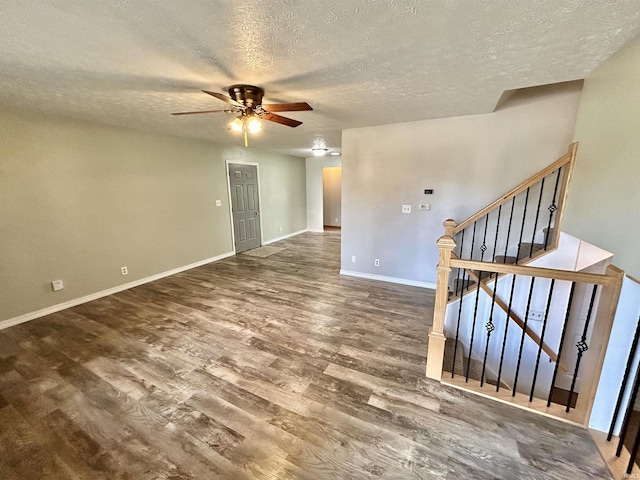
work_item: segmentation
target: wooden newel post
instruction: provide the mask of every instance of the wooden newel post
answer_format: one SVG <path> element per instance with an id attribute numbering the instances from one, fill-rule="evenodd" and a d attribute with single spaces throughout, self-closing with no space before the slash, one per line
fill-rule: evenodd
<path id="1" fill-rule="evenodd" d="M 450 263 L 453 249 L 457 246 L 452 236 L 457 222 L 450 219 L 444 222 L 445 231 L 445 235 L 438 239 L 437 244 L 439 251 L 438 271 L 435 302 L 433 320 L 433 324 L 429 332 L 429 339 L 427 356 L 426 377 L 441 381 L 443 365 L 446 338 L 444 334 L 444 324 L 449 292 L 448 284 L 449 276 L 451 270 Z"/>

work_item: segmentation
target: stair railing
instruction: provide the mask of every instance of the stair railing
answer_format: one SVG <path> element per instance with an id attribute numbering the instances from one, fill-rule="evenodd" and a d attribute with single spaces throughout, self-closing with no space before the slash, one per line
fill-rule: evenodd
<path id="1" fill-rule="evenodd" d="M 485 372 L 494 350 L 499 352 L 495 396 L 505 397 L 505 393 L 500 391 L 502 368 L 510 323 L 514 322 L 520 327 L 509 335 L 518 335 L 516 371 L 511 373 L 512 388 L 507 395 L 513 402 L 550 413 L 551 399 L 559 369 L 570 374 L 572 386 L 568 389 L 566 411 L 570 410 L 575 399 L 575 389 L 581 372 L 581 393 L 595 387 L 592 368 L 579 369 L 582 356 L 589 347 L 587 336 L 591 327 L 603 332 L 601 337 L 608 337 L 607 323 L 612 321 L 611 299 L 619 292 L 621 281 L 620 271 L 611 266 L 605 275 L 598 275 L 530 267 L 525 264 L 557 247 L 568 184 L 572 173 L 577 147 L 574 142 L 562 157 L 460 224 L 450 219 L 444 222 L 445 233 L 437 242 L 439 252 L 438 273 L 433 325 L 430 331 L 426 373 L 429 378 L 442 380 L 445 341 L 445 321 L 448 315 L 447 303 L 458 301 L 450 315 L 458 314 L 458 323 L 462 311 L 473 312 L 471 324 L 465 327 L 470 331 L 469 359 L 478 350 L 476 332 L 481 330 L 478 312 L 489 309 L 488 318 L 481 335 L 485 345 L 479 356 L 483 358 L 479 389 L 484 388 Z M 589 311 L 584 334 L 576 347 L 577 351 L 567 367 L 562 352 L 566 330 L 562 331 L 560 339 L 550 337 L 547 328 L 551 325 L 551 330 L 567 323 L 572 312 L 571 299 L 575 290 L 591 288 Z M 550 382 L 544 407 L 533 406 L 535 396 L 540 396 L 537 374 L 544 354 L 554 366 L 553 378 Z M 531 300 L 536 293 L 535 281 L 549 289 L 545 312 L 535 311 L 541 324 L 533 328 L 531 321 Z M 565 310 L 566 318 L 551 318 L 550 309 L 555 285 L 556 291 L 570 288 L 571 296 Z M 529 281 L 526 311 L 517 312 L 513 302 L 515 285 Z M 527 400 L 521 400 L 523 359 L 534 348 L 534 366 L 528 370 Z M 592 394 L 578 396 L 577 423 L 583 423 Z M 494 336 L 503 340 L 493 351 L 492 332 L 496 329 L 494 319 L 504 314 L 503 331 Z M 602 351 L 602 338 L 594 339 L 596 351 Z M 470 383 L 468 361 L 463 383 Z M 593 310 L 599 296 L 597 316 Z M 457 272 L 451 276 L 451 268 L 456 268 Z M 548 204 L 546 217 L 542 210 Z"/>
<path id="2" fill-rule="evenodd" d="M 573 142 L 565 154 L 552 164 L 540 171 L 475 214 L 455 226 L 451 235 L 456 242 L 455 254 L 458 258 L 503 263 L 512 263 L 525 264 L 540 255 L 557 248 L 561 223 L 564 207 L 567 187 L 571 177 L 578 144 Z M 542 211 L 545 204 L 547 212 Z"/>
<path id="3" fill-rule="evenodd" d="M 463 322 L 461 312 L 465 312 L 470 339 L 467 349 L 468 361 L 463 375 L 454 376 L 456 357 L 454 352 L 452 365 L 443 365 L 444 355 L 439 358 L 439 351 L 431 352 L 432 340 L 445 341 L 445 315 L 435 317 L 431 332 L 427 362 L 427 376 L 453 386 L 578 424 L 583 425 L 588 418 L 616 306 L 624 272 L 610 265 L 605 274 L 596 274 L 450 258 L 447 263 L 449 270 L 442 269 L 442 282 L 452 268 L 476 272 L 480 280 L 474 287 L 475 291 L 458 299 L 460 307 L 449 313 L 454 319 L 456 341 Z M 526 307 L 522 315 L 523 329 L 509 329 L 514 288 L 524 295 Z M 532 325 L 532 298 L 545 298 L 541 318 L 536 320 L 536 338 L 526 334 Z M 570 318 L 584 317 L 584 325 L 577 341 L 567 336 L 567 328 Z M 451 236 L 442 236 L 438 243 L 444 258 L 456 247 Z M 482 359 L 482 372 L 479 380 L 470 378 L 471 358 Z M 496 278 L 492 297 L 481 293 L 482 278 Z M 558 388 L 562 362 L 566 358 L 569 383 L 564 388 Z M 497 295 L 510 299 L 505 312 L 495 306 Z M 491 363 L 497 376 L 491 384 L 485 383 L 485 374 Z M 561 407 L 553 397 L 557 391 L 565 395 Z M 544 347 L 549 342 L 557 352 L 549 354 Z M 568 298 L 557 294 L 562 291 L 569 292 Z M 504 367 L 508 364 L 516 366 L 509 371 Z M 488 317 L 480 315 L 480 311 L 489 312 Z"/>

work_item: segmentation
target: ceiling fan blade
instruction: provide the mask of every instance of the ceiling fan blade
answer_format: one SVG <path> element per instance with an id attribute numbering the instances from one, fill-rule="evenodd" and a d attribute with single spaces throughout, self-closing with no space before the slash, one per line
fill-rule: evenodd
<path id="1" fill-rule="evenodd" d="M 262 107 L 265 110 L 271 112 L 299 111 L 308 111 L 313 110 L 309 104 L 305 102 L 299 102 L 297 103 L 269 104 L 263 104 Z"/>
<path id="2" fill-rule="evenodd" d="M 267 113 L 261 116 L 262 119 L 285 125 L 291 127 L 296 127 L 302 124 L 302 122 L 285 117 L 275 114 L 271 113 Z"/>
<path id="3" fill-rule="evenodd" d="M 202 90 L 202 92 L 206 93 L 225 102 L 240 108 L 245 108 L 245 107 L 242 103 L 238 102 L 227 96 L 221 93 L 213 92 L 205 90 Z"/>
<path id="4" fill-rule="evenodd" d="M 230 113 L 235 113 L 235 111 L 233 110 L 227 109 L 223 109 L 221 110 L 215 110 L 201 111 L 183 112 L 171 113 L 171 115 L 183 115 L 200 114 L 217 113 L 221 112 Z"/>

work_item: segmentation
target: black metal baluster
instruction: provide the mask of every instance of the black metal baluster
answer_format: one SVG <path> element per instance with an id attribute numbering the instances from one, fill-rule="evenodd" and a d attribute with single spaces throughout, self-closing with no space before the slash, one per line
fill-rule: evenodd
<path id="1" fill-rule="evenodd" d="M 492 257 L 492 262 L 495 262 L 496 252 L 499 233 L 501 214 L 502 205 L 500 205 L 498 210 L 497 217 L 497 222 L 495 235 L 494 242 L 494 247 Z"/>
<path id="2" fill-rule="evenodd" d="M 456 333 L 454 347 L 451 375 L 453 379 L 455 375 L 455 366 L 457 351 L 459 335 L 460 325 L 461 321 L 462 305 L 464 296 L 463 293 L 465 281 L 466 271 L 463 271 L 462 280 L 462 286 L 460 290 L 458 316 L 457 320 Z M 463 270 L 461 267 L 459 270 Z"/>
<path id="3" fill-rule="evenodd" d="M 629 462 L 627 466 L 626 473 L 628 475 L 632 472 L 636 459 L 639 447 L 640 447 L 640 430 L 636 433 L 636 437 L 633 446 L 632 450 L 630 453 L 630 458 Z"/>
<path id="4" fill-rule="evenodd" d="M 484 382 L 489 345 L 491 334 L 495 329 L 495 325 L 493 323 L 493 315 L 495 304 L 498 280 L 497 281 L 497 277 L 494 284 L 494 288 L 492 296 L 492 302 L 490 311 L 489 320 L 485 326 L 487 333 L 487 337 L 485 347 L 483 362 L 481 377 L 481 388 L 484 384 Z"/>
<path id="5" fill-rule="evenodd" d="M 455 286 L 455 294 L 457 297 L 458 293 L 458 288 L 460 285 L 460 272 L 464 270 L 460 268 L 458 268 L 456 285 Z M 464 243 L 464 237 L 465 229 L 463 229 L 461 233 L 461 240 L 460 245 L 459 258 L 462 258 L 462 255 Z M 460 288 L 460 292 L 462 292 L 463 288 Z M 464 278 L 464 274 L 463 272 L 463 276 Z"/>
<path id="6" fill-rule="evenodd" d="M 475 244 L 476 228 L 477 221 L 476 220 L 473 224 L 472 240 L 470 250 L 469 260 L 473 260 L 474 246 Z"/>
<path id="7" fill-rule="evenodd" d="M 525 316 L 523 321 L 522 334 L 519 349 L 517 364 L 515 374 L 512 396 L 515 396 L 521 362 L 524 343 L 525 338 L 530 307 L 533 292 L 535 281 L 535 277 L 531 277 L 531 282 L 528 297 Z"/>
<path id="8" fill-rule="evenodd" d="M 621 406 L 628 382 L 632 364 L 636 354 L 638 345 L 640 338 L 640 317 L 639 317 L 631 347 L 630 352 L 625 369 L 622 382 L 616 404 L 607 438 L 608 441 L 611 441 Z"/>
<path id="9" fill-rule="evenodd" d="M 535 366 L 531 389 L 529 398 L 529 402 L 531 402 L 533 398 L 535 386 L 537 378 L 538 373 L 539 365 L 546 328 L 550 309 L 554 286 L 555 284 L 555 279 L 552 279 L 550 286 L 545 314 L 543 321 L 536 361 Z"/>
<path id="10" fill-rule="evenodd" d="M 481 256 L 480 261 L 483 261 L 484 255 L 487 249 L 486 242 L 487 231 L 488 225 L 488 220 L 489 214 L 488 214 L 484 216 L 485 220 L 485 225 L 483 237 L 482 244 L 480 248 L 481 252 Z"/>
<path id="11" fill-rule="evenodd" d="M 508 306 L 506 314 L 505 327 L 502 347 L 497 379 L 496 392 L 498 392 L 500 387 L 500 382 L 503 365 L 509 325 L 511 319 L 510 317 L 515 287 L 516 279 L 516 275 L 514 274 L 511 286 Z"/>
<path id="12" fill-rule="evenodd" d="M 561 166 L 557 171 L 556 181 L 555 184 L 552 202 L 550 206 L 548 207 L 549 215 L 548 225 L 545 237 L 544 249 L 546 250 L 548 246 L 548 242 L 550 233 L 553 216 L 558 207 L 557 208 L 556 201 L 557 194 L 562 168 Z"/>
<path id="13" fill-rule="evenodd" d="M 560 364 L 562 351 L 570 314 L 571 311 L 573 298 L 576 285 L 576 282 L 572 282 L 572 284 L 570 292 L 564 321 L 563 328 L 560 339 L 556 361 L 547 403 L 547 407 L 549 407 L 551 403 L 552 394 L 557 376 L 558 370 Z"/>
<path id="14" fill-rule="evenodd" d="M 512 197 L 512 201 L 510 213 L 509 222 L 506 240 L 505 242 L 504 259 L 503 263 L 506 263 L 508 249 L 512 223 L 514 211 L 515 201 L 515 197 L 516 196 Z M 517 264 L 517 259 L 516 262 Z"/>
<path id="15" fill-rule="evenodd" d="M 528 200 L 530 188 L 527 188 L 526 193 L 524 207 L 521 227 L 518 246 L 516 258 L 516 263 L 518 263 L 520 259 L 521 246 L 523 238 L 524 229 L 525 225 L 527 209 L 528 205 Z"/>
<path id="16" fill-rule="evenodd" d="M 472 351 L 473 347 L 478 308 L 480 285 L 482 281 L 482 276 L 483 272 L 481 270 L 478 274 L 478 279 L 477 286 L 475 303 L 471 334 L 469 346 L 468 358 L 465 378 L 465 382 L 468 382 L 472 357 Z"/>
<path id="17" fill-rule="evenodd" d="M 587 335 L 595 299 L 597 293 L 598 285 L 594 285 L 591 297 L 588 311 L 582 335 L 580 340 L 576 345 L 578 351 L 575 369 L 573 375 L 572 382 L 567 401 L 566 410 L 567 414 L 570 410 L 578 373 L 582 356 L 588 350 L 588 346 L 586 340 Z"/>
<path id="18" fill-rule="evenodd" d="M 640 385 L 640 367 L 636 372 L 634 380 L 630 398 L 628 403 L 619 438 L 619 442 L 616 451 L 616 455 L 618 458 L 621 454 L 625 439 L 628 432 L 628 428 L 630 423 L 630 418 L 637 398 L 638 392 Z"/>
<path id="19" fill-rule="evenodd" d="M 543 193 L 545 181 L 545 177 L 541 181 L 541 185 L 539 198 L 535 217 L 533 230 L 529 255 L 530 258 L 533 253 L 534 244 L 535 240 L 536 232 L 540 209 Z"/>
<path id="20" fill-rule="evenodd" d="M 516 263 L 520 262 L 520 250 L 522 247 L 522 237 L 524 233 L 524 225 L 527 218 L 527 207 L 529 203 L 529 189 L 527 188 L 526 194 L 524 198 L 524 209 L 522 213 L 522 224 L 520 227 L 520 238 L 518 241 L 518 252 L 516 255 Z"/>

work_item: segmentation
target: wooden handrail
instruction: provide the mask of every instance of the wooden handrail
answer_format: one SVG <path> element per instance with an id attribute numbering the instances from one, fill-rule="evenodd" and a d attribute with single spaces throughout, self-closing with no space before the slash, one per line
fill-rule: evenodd
<path id="1" fill-rule="evenodd" d="M 609 286 L 612 281 L 612 277 L 604 274 L 596 274 L 553 269 L 520 265 L 485 262 L 452 258 L 450 262 L 450 267 L 476 270 L 486 272 L 512 274 L 535 277 L 569 281 L 581 283 L 594 284 Z"/>
<path id="2" fill-rule="evenodd" d="M 568 152 L 552 164 L 532 176 L 510 191 L 475 214 L 465 220 L 456 226 L 453 232 L 455 235 L 491 211 L 497 208 L 524 191 L 558 169 L 567 164 L 572 164 L 574 160 L 577 149 L 577 143 L 574 143 L 569 146 Z M 564 192 L 564 188 L 562 189 L 560 198 L 563 198 Z M 564 181 L 563 186 L 567 183 Z"/>

